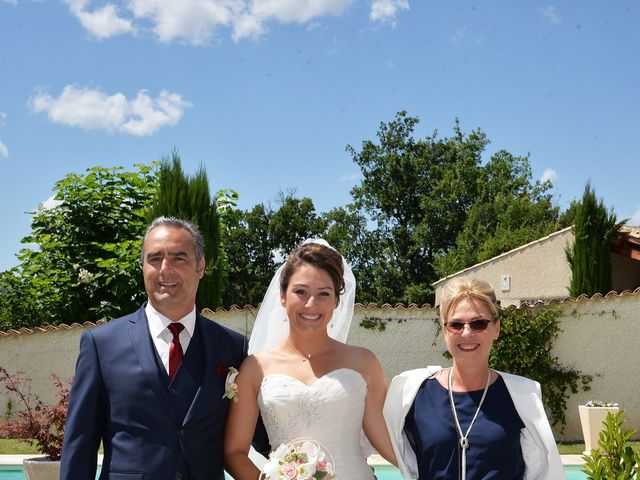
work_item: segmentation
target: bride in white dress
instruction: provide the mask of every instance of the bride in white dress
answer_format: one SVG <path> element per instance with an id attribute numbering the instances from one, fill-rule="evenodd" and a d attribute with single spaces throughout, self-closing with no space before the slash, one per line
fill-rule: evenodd
<path id="1" fill-rule="evenodd" d="M 367 439 L 383 457 L 395 464 L 395 458 L 382 413 L 387 386 L 384 373 L 374 354 L 367 349 L 345 344 L 353 311 L 356 284 L 353 275 L 339 253 L 321 239 L 308 241 L 290 253 L 286 263 L 276 272 L 256 318 L 249 346 L 250 355 L 242 365 L 236 381 L 238 388 L 237 401 L 231 405 L 225 432 L 225 462 L 227 471 L 237 480 L 256 480 L 260 473 L 248 456 L 256 420 L 261 412 L 272 448 L 300 437 L 310 438 L 322 444 L 333 457 L 336 479 L 341 480 L 370 480 L 374 478 L 373 472 L 366 462 L 366 454 L 361 444 L 363 430 Z"/>

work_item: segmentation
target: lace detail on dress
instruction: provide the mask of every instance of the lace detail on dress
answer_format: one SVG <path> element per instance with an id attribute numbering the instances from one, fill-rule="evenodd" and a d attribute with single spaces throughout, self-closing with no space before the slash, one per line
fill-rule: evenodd
<path id="1" fill-rule="evenodd" d="M 270 374 L 263 379 L 258 397 L 258 403 L 271 444 L 273 448 L 299 437 L 309 437 L 323 444 L 333 456 L 338 480 L 369 480 L 374 478 L 360 445 L 360 438 L 367 386 L 363 377 L 355 370 L 343 368 L 329 373 L 308 386 L 294 378 L 283 374 Z"/>

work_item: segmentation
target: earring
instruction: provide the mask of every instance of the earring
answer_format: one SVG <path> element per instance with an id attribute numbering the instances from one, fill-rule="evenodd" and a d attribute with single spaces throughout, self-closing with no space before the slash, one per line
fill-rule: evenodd
<path id="1" fill-rule="evenodd" d="M 288 320 L 286 316 L 283 318 L 283 322 L 286 323 L 287 323 Z"/>

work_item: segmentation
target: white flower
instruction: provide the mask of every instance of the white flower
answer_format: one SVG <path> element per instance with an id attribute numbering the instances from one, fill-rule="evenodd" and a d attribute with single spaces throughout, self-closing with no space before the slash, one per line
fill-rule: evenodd
<path id="1" fill-rule="evenodd" d="M 268 460 L 261 470 L 267 480 L 316 480 L 320 478 L 327 480 L 335 479 L 331 456 L 322 445 L 312 439 L 298 438 L 286 444 L 282 444 L 274 451 L 270 455 Z"/>
<path id="2" fill-rule="evenodd" d="M 86 284 L 91 283 L 91 282 L 93 278 L 93 274 L 87 270 L 83 268 L 80 268 L 78 274 L 78 278 L 80 282 L 80 283 L 84 283 Z"/>
<path id="3" fill-rule="evenodd" d="M 297 478 L 300 480 L 308 480 L 313 478 L 313 476 L 316 472 L 315 465 L 315 461 L 313 462 L 309 462 L 302 464 L 298 465 L 297 470 Z"/>
<path id="4" fill-rule="evenodd" d="M 238 402 L 237 392 L 238 394 L 238 387 L 235 380 L 239 372 L 235 367 L 229 367 L 228 373 L 225 382 L 225 392 L 222 398 L 228 398 L 234 402 Z"/>
<path id="5" fill-rule="evenodd" d="M 319 447 L 317 443 L 305 440 L 300 448 L 300 452 L 306 454 L 309 462 L 315 463 L 319 458 L 321 452 Z"/>
<path id="6" fill-rule="evenodd" d="M 281 444 L 276 450 L 271 453 L 268 460 L 263 467 L 263 472 L 267 478 L 278 478 L 278 472 L 280 465 L 282 461 L 289 452 L 290 448 L 286 444 Z"/>
<path id="7" fill-rule="evenodd" d="M 619 407 L 618 403 L 614 402 L 607 402 L 596 400 L 589 400 L 591 401 L 586 402 L 586 406 L 589 407 Z"/>

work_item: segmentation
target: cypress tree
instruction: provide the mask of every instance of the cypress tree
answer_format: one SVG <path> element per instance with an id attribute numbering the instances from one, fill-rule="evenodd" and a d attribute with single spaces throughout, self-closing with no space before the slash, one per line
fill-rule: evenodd
<path id="1" fill-rule="evenodd" d="M 590 182 L 587 182 L 581 201 L 577 206 L 573 229 L 575 240 L 572 246 L 565 249 L 566 257 L 570 265 L 572 273 L 569 289 L 570 296 L 576 297 L 582 294 L 592 295 L 596 293 L 607 294 L 611 288 L 611 264 L 610 241 L 611 237 L 620 227 L 623 222 L 618 223 L 614 212 L 606 209 L 602 200 L 598 200 Z"/>
<path id="2" fill-rule="evenodd" d="M 201 165 L 194 176 L 187 176 L 182 167 L 180 158 L 177 152 L 173 150 L 171 160 L 163 158 L 159 171 L 159 186 L 155 201 L 150 214 L 151 219 L 160 216 L 171 216 L 191 221 L 196 225 L 203 235 L 205 243 L 205 258 L 206 266 L 204 275 L 200 282 L 197 294 L 196 303 L 198 310 L 205 308 L 215 309 L 220 305 L 222 293 L 223 279 L 223 264 L 221 257 L 220 219 L 215 201 L 211 198 L 208 179 L 205 168 Z"/>

